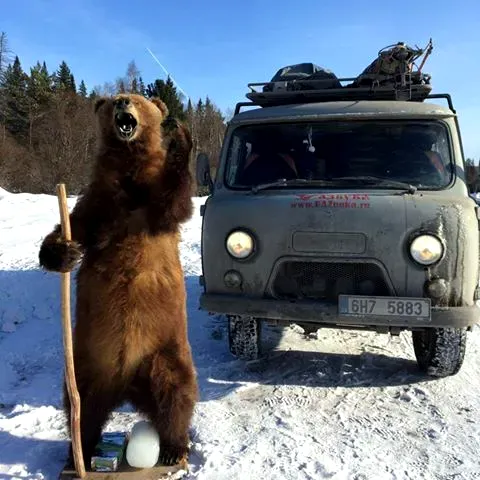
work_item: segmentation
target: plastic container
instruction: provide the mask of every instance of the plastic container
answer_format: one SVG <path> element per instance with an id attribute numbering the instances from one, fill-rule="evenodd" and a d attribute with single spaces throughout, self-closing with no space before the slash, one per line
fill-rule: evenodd
<path id="1" fill-rule="evenodd" d="M 160 451 L 160 440 L 158 434 L 152 425 L 146 421 L 140 421 L 133 426 L 127 446 L 126 453 L 126 460 L 131 467 L 138 468 L 151 468 L 157 464 Z"/>

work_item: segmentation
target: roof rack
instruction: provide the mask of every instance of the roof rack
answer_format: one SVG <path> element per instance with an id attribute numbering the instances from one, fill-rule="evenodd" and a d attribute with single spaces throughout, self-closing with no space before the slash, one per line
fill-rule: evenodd
<path id="1" fill-rule="evenodd" d="M 302 80 L 300 89 L 296 80 L 281 82 L 260 82 L 247 84 L 251 91 L 245 95 L 256 105 L 264 107 L 290 104 L 338 101 L 383 100 L 424 101 L 430 93 L 433 87 L 428 83 L 417 83 L 408 82 L 403 86 L 398 86 L 396 76 L 380 75 L 362 75 L 360 86 L 354 83 L 338 88 L 318 88 L 319 83 L 331 84 L 331 79 Z M 358 82 L 358 77 L 354 78 L 339 78 L 338 82 Z M 263 91 L 257 91 L 254 87 L 263 87 Z M 309 85 L 315 85 L 316 88 L 307 89 Z"/>
<path id="2" fill-rule="evenodd" d="M 449 108 L 455 115 L 457 113 L 455 108 L 454 108 L 452 99 L 450 94 L 444 93 L 440 93 L 436 94 L 431 94 L 426 97 L 426 99 L 438 99 L 442 98 L 446 100 Z"/>
<path id="3" fill-rule="evenodd" d="M 306 101 L 302 98 L 298 97 L 297 101 L 289 102 L 284 102 L 280 101 L 277 103 L 264 104 L 257 102 L 253 101 L 245 102 L 238 102 L 233 115 L 237 115 L 240 111 L 242 107 L 256 107 L 254 106 L 263 107 L 277 105 L 282 105 L 300 103 L 307 103 L 337 100 L 339 100 L 331 98 L 328 100 L 324 100 L 310 99 L 310 101 Z M 445 99 L 450 110 L 456 115 L 456 110 L 454 107 L 452 99 L 450 94 L 446 93 L 439 93 L 437 94 L 430 94 L 423 98 L 423 100 L 440 99 Z M 380 100 L 377 96 L 375 99 Z"/>

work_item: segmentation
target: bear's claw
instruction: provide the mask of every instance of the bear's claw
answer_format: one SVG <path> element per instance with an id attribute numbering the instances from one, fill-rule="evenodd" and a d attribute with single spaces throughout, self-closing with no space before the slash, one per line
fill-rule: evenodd
<path id="1" fill-rule="evenodd" d="M 160 465 L 171 466 L 178 464 L 181 461 L 187 458 L 188 452 L 188 448 L 182 447 L 173 447 L 162 445 L 160 445 L 160 449 L 161 449 L 158 462 Z"/>
<path id="2" fill-rule="evenodd" d="M 169 133 L 179 128 L 179 124 L 176 118 L 170 115 L 163 121 L 162 126 L 165 132 L 165 133 Z"/>

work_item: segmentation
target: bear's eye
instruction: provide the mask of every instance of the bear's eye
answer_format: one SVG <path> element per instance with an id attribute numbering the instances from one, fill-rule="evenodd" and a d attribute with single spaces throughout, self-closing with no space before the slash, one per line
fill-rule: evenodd
<path id="1" fill-rule="evenodd" d="M 126 98 L 119 98 L 121 99 L 116 99 L 114 102 L 114 106 L 118 108 L 124 108 L 130 104 L 130 99 Z"/>

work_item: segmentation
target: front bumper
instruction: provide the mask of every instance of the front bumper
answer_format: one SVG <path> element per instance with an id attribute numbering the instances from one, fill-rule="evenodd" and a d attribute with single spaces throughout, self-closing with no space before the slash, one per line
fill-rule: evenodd
<path id="1" fill-rule="evenodd" d="M 328 303 L 303 301 L 299 302 L 282 301 L 271 299 L 260 299 L 219 294 L 202 294 L 200 298 L 200 308 L 208 312 L 232 315 L 251 316 L 259 318 L 294 322 L 303 322 L 324 325 L 375 327 L 379 326 L 390 327 L 416 328 L 431 327 L 452 327 L 459 328 L 472 326 L 480 322 L 480 310 L 479 306 L 455 307 L 432 307 L 431 321 L 419 321 L 414 318 L 399 318 L 389 316 L 369 315 L 353 316 L 339 315 L 338 306 Z"/>

